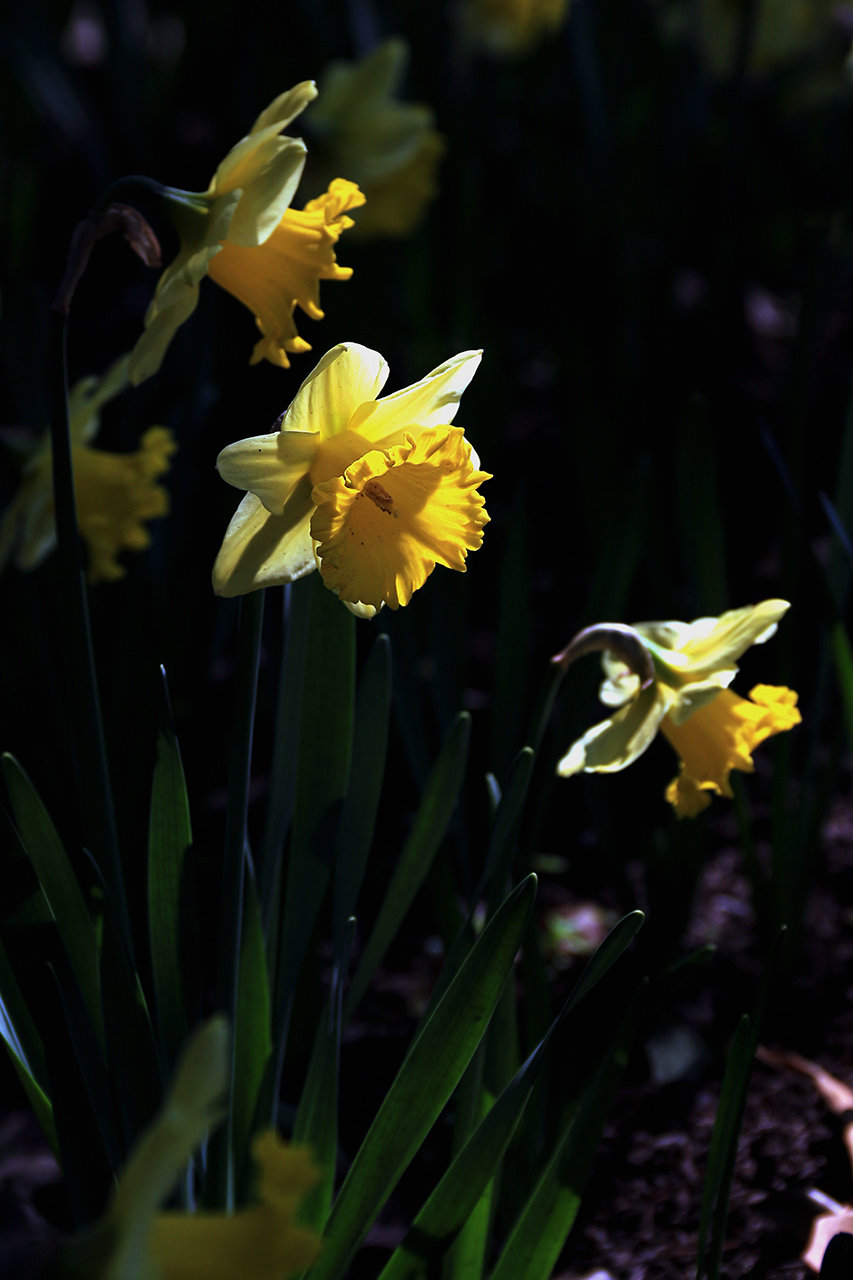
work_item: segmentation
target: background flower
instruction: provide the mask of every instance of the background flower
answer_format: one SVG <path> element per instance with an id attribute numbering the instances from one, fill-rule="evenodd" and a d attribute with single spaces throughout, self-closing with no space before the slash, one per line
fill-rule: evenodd
<path id="1" fill-rule="evenodd" d="M 125 577 L 126 570 L 117 557 L 125 550 L 141 551 L 151 544 L 145 522 L 169 513 L 169 492 L 156 480 L 168 469 L 177 445 L 169 429 L 153 425 L 142 434 L 138 450 L 127 453 L 116 453 L 91 447 L 88 442 L 99 430 L 101 408 L 128 386 L 127 355 L 115 363 L 102 379 L 87 378 L 76 384 L 69 395 L 69 418 L 78 526 L 88 550 L 87 576 L 90 582 L 111 581 Z M 19 570 L 31 570 L 41 564 L 56 545 L 50 436 L 45 436 L 25 465 L 19 489 L 0 522 L 0 570 L 12 559 Z"/>

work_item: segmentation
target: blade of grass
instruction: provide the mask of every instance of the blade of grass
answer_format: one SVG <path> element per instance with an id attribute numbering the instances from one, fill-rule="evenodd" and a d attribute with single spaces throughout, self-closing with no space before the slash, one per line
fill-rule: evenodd
<path id="1" fill-rule="evenodd" d="M 535 891 L 535 876 L 529 877 L 515 889 L 485 929 L 443 997 L 412 1044 L 354 1160 L 333 1209 L 325 1232 L 323 1253 L 310 1272 L 311 1280 L 333 1280 L 346 1274 L 350 1259 L 399 1179 L 443 1109 L 483 1037 L 511 968 L 532 907 Z"/>
<path id="2" fill-rule="evenodd" d="M 14 757 L 3 754 L 2 768 L 8 791 L 18 835 L 35 871 L 56 923 L 76 981 L 79 986 L 90 1020 L 102 1049 L 104 1045 L 104 1033 L 101 1014 L 98 947 L 95 928 L 77 879 L 55 827 L 27 775 Z"/>
<path id="3" fill-rule="evenodd" d="M 356 704 L 351 773 L 339 828 L 335 860 L 334 913 L 333 936 L 337 944 L 348 932 L 347 920 L 355 911 L 373 837 L 385 769 L 389 723 L 391 692 L 390 642 L 387 635 L 380 635 L 375 642 L 360 677 Z"/>
<path id="4" fill-rule="evenodd" d="M 553 1153 L 513 1228 L 491 1276 L 491 1280 L 548 1280 L 576 1219 L 585 1182 L 600 1140 L 601 1133 L 624 1069 L 639 1019 L 645 992 L 642 986 L 623 1018 L 611 1048 L 582 1095 L 578 1106 L 571 1108 Z"/>
<path id="5" fill-rule="evenodd" d="M 251 1166 L 250 1147 L 258 1098 L 272 1050 L 271 1021 L 271 1003 L 263 928 L 253 875 L 250 864 L 246 870 L 236 1016 L 234 1027 L 234 1049 L 235 1075 L 232 1085 L 233 1103 L 233 1143 L 236 1183 L 236 1200 L 242 1200 Z"/>
<path id="6" fill-rule="evenodd" d="M 149 929 L 154 997 L 161 1051 L 166 1068 L 171 1069 L 188 1037 L 187 984 L 193 991 L 198 989 L 198 956 L 193 944 L 198 939 L 194 897 L 190 883 L 192 838 L 188 798 L 180 750 L 173 726 L 165 670 L 161 667 L 164 704 L 164 721 L 158 735 L 150 806 L 148 888 L 149 910 Z"/>
<path id="7" fill-rule="evenodd" d="M 397 863 L 372 932 L 362 954 L 344 1004 L 344 1023 L 348 1022 L 364 994 L 373 975 L 426 876 L 448 828 L 464 778 L 470 737 L 470 715 L 462 711 L 452 724 L 440 754 L 429 776 L 413 827 Z"/>

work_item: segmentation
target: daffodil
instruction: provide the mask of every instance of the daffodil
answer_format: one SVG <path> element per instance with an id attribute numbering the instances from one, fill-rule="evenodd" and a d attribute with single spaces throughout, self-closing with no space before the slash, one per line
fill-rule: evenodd
<path id="1" fill-rule="evenodd" d="M 213 587 L 219 595 L 232 596 L 298 579 L 318 568 L 326 585 L 357 615 L 370 618 L 386 603 L 392 610 L 406 604 L 438 564 L 464 572 L 467 552 L 479 548 L 488 518 L 478 487 L 487 478 L 461 428 L 451 426 L 462 394 L 476 371 L 482 353 L 465 352 L 447 361 L 416 384 L 378 400 L 389 370 L 380 353 L 354 343 L 343 343 L 328 352 L 305 381 L 274 432 L 240 441 L 221 451 L 216 465 L 223 479 L 246 493 L 228 528 L 213 570 Z"/>
<path id="2" fill-rule="evenodd" d="M 434 113 L 429 106 L 401 101 L 399 97 L 410 54 L 404 40 L 395 37 L 382 43 L 357 62 L 336 61 L 320 77 L 320 97 L 305 116 L 312 142 L 308 173 L 345 171 L 362 187 L 367 202 L 353 233 L 357 237 L 404 236 L 415 227 L 436 191 L 435 173 L 445 145 L 434 127 Z"/>
<path id="3" fill-rule="evenodd" d="M 224 1019 L 216 1016 L 196 1031 L 181 1060 L 163 1106 L 130 1155 L 103 1217 L 87 1232 L 70 1240 L 60 1252 L 62 1274 L 93 1280 L 284 1280 L 305 1270 L 321 1250 L 319 1236 L 296 1221 L 302 1201 L 321 1175 L 308 1148 L 288 1145 L 272 1132 L 260 1132 L 252 1146 L 258 1173 L 255 1202 L 233 1213 L 161 1211 L 161 1207 L 207 1133 L 220 1120 L 227 1077 L 228 1029 Z"/>
<path id="4" fill-rule="evenodd" d="M 757 684 L 746 699 L 728 689 L 737 672 L 737 660 L 750 646 L 767 641 L 789 606 L 784 600 L 773 600 L 689 623 L 675 622 L 644 623 L 631 627 L 605 624 L 582 631 L 554 661 L 564 665 L 592 649 L 600 649 L 606 677 L 598 693 L 603 703 L 617 709 L 613 715 L 589 729 L 560 760 L 557 770 L 562 777 L 584 772 L 613 772 L 627 767 L 646 750 L 660 729 L 681 759 L 680 771 L 665 793 L 679 817 L 693 816 L 709 805 L 711 794 L 731 796 L 730 770 L 753 771 L 753 749 L 767 738 L 800 723 L 796 694 L 788 688 Z"/>
<path id="5" fill-rule="evenodd" d="M 527 52 L 543 37 L 556 31 L 564 20 L 569 6 L 569 0 L 466 0 L 459 10 L 460 27 L 464 38 L 496 56 L 519 55 Z"/>
<path id="6" fill-rule="evenodd" d="M 145 521 L 167 514 L 169 507 L 168 493 L 156 480 L 169 468 L 171 455 L 177 447 L 170 431 L 161 425 L 148 428 L 143 434 L 137 451 L 121 454 L 94 448 L 89 444 L 99 429 L 101 408 L 128 386 L 127 356 L 116 362 L 102 379 L 91 377 L 77 383 L 69 395 L 69 420 L 78 526 L 88 550 L 88 577 L 91 583 L 121 579 L 127 572 L 117 557 L 123 550 L 143 550 L 151 543 Z M 19 569 L 27 571 L 40 565 L 57 544 L 52 477 L 52 454 L 49 437 L 45 436 L 24 466 L 20 488 L 0 522 L 0 570 L 11 558 Z"/>
<path id="7" fill-rule="evenodd" d="M 749 69 L 759 74 L 769 72 L 788 63 L 811 56 L 833 35 L 833 19 L 838 6 L 833 0 L 761 0 L 756 10 L 749 52 Z M 718 75 L 731 74 L 744 18 L 744 7 L 736 0 L 701 0 L 698 10 L 700 42 L 712 71 Z M 836 68 L 840 70 L 842 59 L 840 54 L 836 59 Z"/>
<path id="8" fill-rule="evenodd" d="M 318 280 L 347 278 L 352 273 L 335 265 L 334 245 L 343 229 L 352 224 L 346 213 L 364 201 L 354 184 L 340 180 L 332 184 L 328 192 L 301 211 L 289 210 L 305 164 L 305 143 L 281 133 L 316 95 L 316 86 L 308 80 L 281 95 L 260 114 L 249 132 L 220 163 L 205 193 L 191 193 L 169 188 L 159 188 L 180 237 L 179 254 L 161 275 L 145 319 L 145 329 L 131 356 L 130 377 L 136 385 L 157 371 L 175 331 L 195 309 L 203 276 L 208 275 L 251 309 L 264 336 L 254 349 L 253 362 L 266 358 L 287 367 L 287 353 L 310 349 L 298 336 L 292 316 L 298 303 L 312 319 L 319 319 Z"/>

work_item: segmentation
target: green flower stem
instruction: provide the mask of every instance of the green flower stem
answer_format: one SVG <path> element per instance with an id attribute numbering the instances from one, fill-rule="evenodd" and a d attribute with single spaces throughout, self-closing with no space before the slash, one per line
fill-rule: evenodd
<path id="1" fill-rule="evenodd" d="M 68 408 L 67 355 L 67 314 L 63 310 L 51 309 L 51 423 L 53 486 L 60 572 L 61 609 L 63 620 L 63 644 L 67 658 L 67 674 L 72 702 L 76 740 L 76 770 L 80 789 L 84 837 L 102 874 L 119 929 L 132 956 L 132 937 L 118 840 L 97 681 L 86 592 L 78 532 Z"/>
<path id="2" fill-rule="evenodd" d="M 264 591 L 256 591 L 240 598 L 235 707 L 229 775 L 219 939 L 219 969 L 217 985 L 217 1008 L 224 1013 L 233 1028 L 236 1019 L 243 908 L 245 858 L 248 854 L 247 821 L 252 745 L 264 602 Z M 236 1037 L 231 1036 L 231 1083 L 227 1121 L 220 1130 L 211 1154 L 214 1193 L 219 1203 L 231 1207 L 233 1197 L 233 1078 L 236 1067 L 233 1055 Z"/>

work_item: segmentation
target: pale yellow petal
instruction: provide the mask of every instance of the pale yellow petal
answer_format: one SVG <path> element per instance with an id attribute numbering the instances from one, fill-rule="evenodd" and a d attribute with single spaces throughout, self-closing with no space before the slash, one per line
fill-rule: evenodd
<path id="1" fill-rule="evenodd" d="M 458 409 L 461 396 L 473 378 L 482 357 L 482 350 L 464 352 L 443 363 L 420 381 L 400 391 L 373 403 L 364 403 L 354 416 L 349 426 L 375 445 L 386 449 L 400 443 L 406 433 L 415 434 L 422 430 L 451 424 Z"/>
<path id="2" fill-rule="evenodd" d="M 317 96 L 317 88 L 314 80 L 306 80 L 283 92 L 259 114 L 250 131 L 250 136 L 273 126 L 281 130 L 287 127 Z"/>
<path id="3" fill-rule="evenodd" d="M 389 372 L 386 361 L 378 352 L 356 343 L 347 342 L 337 345 L 322 358 L 300 387 L 282 422 L 282 431 L 318 432 L 322 441 L 348 430 L 351 419 L 360 406 L 375 399 L 384 386 Z"/>
<path id="4" fill-rule="evenodd" d="M 314 509 L 308 485 L 301 483 L 296 486 L 282 516 L 272 516 L 254 494 L 246 493 L 229 525 L 213 568 L 213 588 L 217 595 L 231 597 L 269 586 L 279 585 L 296 580 L 313 571 L 317 566 L 310 534 L 310 520 Z"/>
<path id="5" fill-rule="evenodd" d="M 635 761 L 648 747 L 654 738 L 666 713 L 668 704 L 666 692 L 654 684 L 640 693 L 636 699 L 620 709 L 611 717 L 595 725 L 576 741 L 557 765 L 557 772 L 562 776 L 570 776 L 579 772 L 609 772 L 622 770 Z"/>
<path id="6" fill-rule="evenodd" d="M 736 669 L 734 664 L 750 646 L 764 642 L 772 636 L 778 622 L 790 606 L 785 600 L 771 599 L 755 605 L 726 612 L 718 618 L 701 618 L 689 623 L 653 623 L 639 624 L 636 629 L 666 652 L 661 656 L 681 672 L 693 679 L 712 669 Z"/>
<path id="7" fill-rule="evenodd" d="M 217 458 L 216 467 L 223 479 L 229 484 L 255 494 L 271 514 L 280 516 L 297 483 L 306 476 L 317 450 L 318 434 L 294 431 L 276 432 L 239 441 L 223 449 Z"/>
<path id="8" fill-rule="evenodd" d="M 228 232 L 228 243 L 245 247 L 254 247 L 265 243 L 280 222 L 295 196 L 304 168 L 307 152 L 302 140 L 277 138 L 275 147 L 253 175 L 245 174 L 241 197 L 231 220 Z"/>

